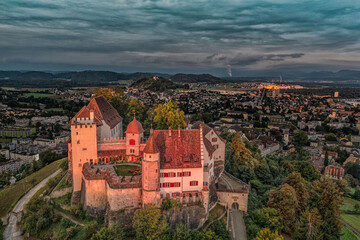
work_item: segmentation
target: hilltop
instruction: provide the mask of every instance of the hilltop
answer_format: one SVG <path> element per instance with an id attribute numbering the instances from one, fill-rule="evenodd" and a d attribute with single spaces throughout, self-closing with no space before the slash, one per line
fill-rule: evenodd
<path id="1" fill-rule="evenodd" d="M 182 88 L 184 87 L 184 85 L 175 83 L 170 80 L 166 79 L 162 77 L 158 77 L 154 76 L 155 77 L 151 77 L 143 78 L 135 82 L 131 85 L 131 87 L 140 89 L 144 90 L 157 91 L 163 91 L 171 89 Z"/>

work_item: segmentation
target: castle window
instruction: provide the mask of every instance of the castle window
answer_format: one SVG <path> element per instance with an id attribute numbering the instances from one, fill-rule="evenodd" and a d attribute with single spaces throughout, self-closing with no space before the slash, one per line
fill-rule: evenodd
<path id="1" fill-rule="evenodd" d="M 151 158 L 151 155 L 149 155 L 149 158 Z"/>
<path id="2" fill-rule="evenodd" d="M 185 171 L 187 172 L 183 172 L 182 176 L 186 177 L 191 176 L 191 172 L 189 171 Z"/>
<path id="3" fill-rule="evenodd" d="M 129 145 L 135 145 L 135 140 L 134 139 L 130 139 L 129 141 Z"/>
<path id="4" fill-rule="evenodd" d="M 76 132 L 76 135 L 78 135 L 78 132 Z"/>
<path id="5" fill-rule="evenodd" d="M 160 177 L 163 178 L 164 177 L 164 173 L 160 173 Z"/>
<path id="6" fill-rule="evenodd" d="M 86 148 L 81 149 L 84 151 L 88 149 Z"/>
<path id="7" fill-rule="evenodd" d="M 190 181 L 190 186 L 198 186 L 198 181 Z"/>
<path id="8" fill-rule="evenodd" d="M 79 141 L 78 139 L 77 144 L 80 144 L 80 140 Z"/>
<path id="9" fill-rule="evenodd" d="M 217 140 L 217 138 L 212 138 L 212 142 L 216 142 Z"/>

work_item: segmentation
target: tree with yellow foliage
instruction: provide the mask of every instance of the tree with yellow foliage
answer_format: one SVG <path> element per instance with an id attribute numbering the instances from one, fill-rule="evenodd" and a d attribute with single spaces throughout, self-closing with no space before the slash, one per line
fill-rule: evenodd
<path id="1" fill-rule="evenodd" d="M 185 114 L 184 112 L 177 109 L 177 104 L 173 102 L 171 100 L 163 104 L 156 105 L 152 111 L 154 128 L 157 129 L 164 130 L 169 128 L 176 129 L 180 127 L 180 128 L 184 128 L 186 126 L 185 119 Z"/>
<path id="2" fill-rule="evenodd" d="M 254 239 L 255 240 L 281 240 L 285 239 L 277 232 L 271 232 L 269 228 L 265 228 L 261 230 L 260 230 L 257 235 Z"/>

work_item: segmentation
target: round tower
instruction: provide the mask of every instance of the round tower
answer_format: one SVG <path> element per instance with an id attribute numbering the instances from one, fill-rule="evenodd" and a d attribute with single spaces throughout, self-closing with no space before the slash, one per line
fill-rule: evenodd
<path id="1" fill-rule="evenodd" d="M 160 154 L 153 135 L 153 131 L 151 128 L 150 132 L 150 136 L 146 145 L 143 151 L 144 157 L 143 155 L 142 168 L 142 205 L 144 206 L 149 204 L 153 204 L 159 207 L 161 202 L 160 197 Z"/>
<path id="2" fill-rule="evenodd" d="M 139 156 L 140 152 L 140 144 L 142 143 L 143 139 L 143 135 L 144 131 L 142 125 L 139 121 L 136 120 L 135 115 L 134 116 L 133 120 L 129 123 L 125 132 L 126 134 L 126 155 L 130 156 L 129 159 L 130 161 L 134 161 L 134 156 Z"/>

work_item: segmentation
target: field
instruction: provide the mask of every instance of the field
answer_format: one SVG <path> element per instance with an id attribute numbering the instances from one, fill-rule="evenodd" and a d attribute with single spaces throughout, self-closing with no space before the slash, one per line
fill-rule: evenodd
<path id="1" fill-rule="evenodd" d="M 32 92 L 30 93 L 24 93 L 23 95 L 27 97 L 31 97 L 31 96 L 35 98 L 46 97 L 51 97 L 55 95 L 50 93 L 44 93 Z"/>
<path id="2" fill-rule="evenodd" d="M 36 172 L 8 187 L 0 191 L 0 217 L 5 216 L 14 206 L 21 197 L 25 194 L 33 187 L 47 177 L 56 171 L 59 167 L 63 160 L 63 159 L 54 162 L 48 165 Z"/>
<path id="3" fill-rule="evenodd" d="M 345 226 L 343 226 L 342 229 L 341 233 L 342 235 L 340 238 L 340 240 L 359 240 L 360 238 L 357 237 L 350 229 Z"/>
<path id="4" fill-rule="evenodd" d="M 351 214 L 341 214 L 341 218 L 348 224 L 359 232 L 360 232 L 360 217 L 359 215 Z"/>
<path id="5" fill-rule="evenodd" d="M 115 172 L 116 172 L 118 176 L 130 176 L 134 175 L 129 171 L 134 170 L 135 170 L 139 168 L 138 166 L 130 165 L 116 165 L 118 166 L 114 166 Z"/>
<path id="6" fill-rule="evenodd" d="M 348 203 L 353 205 L 358 204 L 360 205 L 360 201 L 358 201 L 354 199 L 346 197 L 344 198 L 344 202 Z"/>

